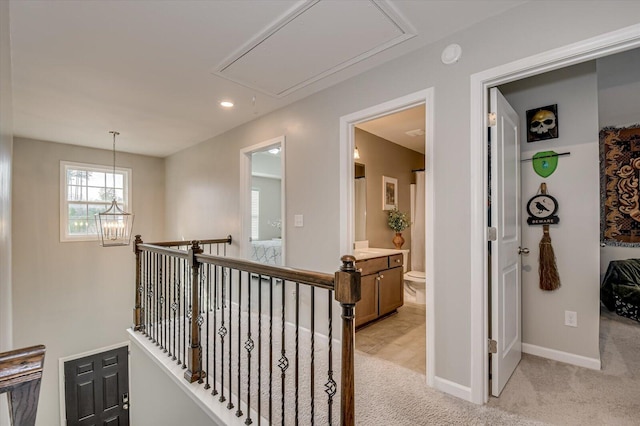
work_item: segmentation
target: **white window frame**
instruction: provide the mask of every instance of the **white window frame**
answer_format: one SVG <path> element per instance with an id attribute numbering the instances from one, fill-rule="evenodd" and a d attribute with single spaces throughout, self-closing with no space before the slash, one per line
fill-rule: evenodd
<path id="1" fill-rule="evenodd" d="M 76 170 L 84 170 L 113 174 L 113 166 L 64 161 L 60 161 L 60 242 L 99 241 L 98 234 L 92 235 L 70 235 L 68 231 L 68 207 L 69 203 L 78 204 L 88 203 L 85 201 L 68 201 L 68 192 L 67 172 L 69 169 Z M 123 173 L 123 198 L 124 202 L 118 205 L 126 211 L 132 211 L 132 168 L 115 167 L 116 172 Z"/>

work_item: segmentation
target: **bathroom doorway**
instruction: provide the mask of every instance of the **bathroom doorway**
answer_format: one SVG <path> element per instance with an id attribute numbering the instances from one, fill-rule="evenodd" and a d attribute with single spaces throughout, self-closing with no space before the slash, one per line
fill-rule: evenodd
<path id="1" fill-rule="evenodd" d="M 353 253 L 362 269 L 362 300 L 356 307 L 356 349 L 368 355 L 392 362 L 426 375 L 427 383 L 431 385 L 433 377 L 433 358 L 427 354 L 433 353 L 433 321 L 433 288 L 429 278 L 433 276 L 433 248 L 428 236 L 433 234 L 433 186 L 428 177 L 433 164 L 432 146 L 433 122 L 432 89 L 423 91 L 354 113 L 341 119 L 341 125 L 343 200 L 343 245 L 342 252 Z M 402 231 L 405 243 L 399 249 L 393 245 L 394 231 L 388 225 L 389 210 L 394 207 L 406 215 L 412 226 Z M 384 198 L 390 184 L 394 196 Z M 376 289 L 370 292 L 366 286 Z M 407 281 L 407 272 L 412 275 Z M 395 297 L 399 290 L 400 298 Z"/>

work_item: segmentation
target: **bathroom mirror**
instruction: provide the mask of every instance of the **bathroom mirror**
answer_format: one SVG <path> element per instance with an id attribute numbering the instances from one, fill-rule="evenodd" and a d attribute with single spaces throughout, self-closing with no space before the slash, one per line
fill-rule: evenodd
<path id="1" fill-rule="evenodd" d="M 365 165 L 360 163 L 355 163 L 354 176 L 354 203 L 355 225 L 355 230 L 354 241 L 362 241 L 366 240 L 366 188 Z"/>

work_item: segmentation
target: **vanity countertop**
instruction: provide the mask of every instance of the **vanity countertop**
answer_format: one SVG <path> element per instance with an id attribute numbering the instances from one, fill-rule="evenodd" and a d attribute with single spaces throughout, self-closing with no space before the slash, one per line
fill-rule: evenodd
<path id="1" fill-rule="evenodd" d="M 361 249 L 357 249 L 353 251 L 353 255 L 355 256 L 356 260 L 361 260 L 392 255 L 397 254 L 405 254 L 409 252 L 409 250 L 388 249 L 384 248 L 365 248 Z"/>

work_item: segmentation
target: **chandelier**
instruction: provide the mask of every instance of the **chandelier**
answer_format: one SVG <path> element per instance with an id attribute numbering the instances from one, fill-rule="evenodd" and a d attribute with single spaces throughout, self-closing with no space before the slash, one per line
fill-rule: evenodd
<path id="1" fill-rule="evenodd" d="M 120 208 L 116 200 L 114 190 L 114 197 L 110 207 L 103 212 L 94 214 L 96 222 L 101 246 L 105 247 L 118 246 L 125 246 L 130 244 L 131 234 L 135 214 L 126 212 Z M 116 158 L 115 141 L 120 132 L 114 131 L 109 131 L 113 136 L 113 183 L 115 187 L 116 165 Z"/>

